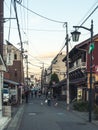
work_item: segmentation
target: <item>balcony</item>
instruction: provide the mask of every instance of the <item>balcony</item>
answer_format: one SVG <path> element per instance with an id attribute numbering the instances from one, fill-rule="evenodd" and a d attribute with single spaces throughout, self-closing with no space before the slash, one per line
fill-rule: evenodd
<path id="1" fill-rule="evenodd" d="M 70 73 L 77 70 L 78 69 L 85 69 L 86 67 L 86 62 L 82 62 L 70 68 L 69 69 L 69 73 Z"/>

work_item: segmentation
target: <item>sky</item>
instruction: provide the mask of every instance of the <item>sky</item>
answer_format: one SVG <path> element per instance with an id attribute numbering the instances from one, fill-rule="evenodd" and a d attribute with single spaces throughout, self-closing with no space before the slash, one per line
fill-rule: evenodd
<path id="1" fill-rule="evenodd" d="M 71 38 L 71 32 L 75 30 L 74 29 L 73 26 L 78 25 L 79 27 L 82 23 L 98 5 L 98 0 L 16 0 L 21 2 L 20 4 L 16 2 L 18 17 L 23 45 L 25 51 L 27 50 L 30 63 L 29 66 L 29 71 L 32 73 L 38 73 L 41 71 L 40 66 L 42 66 L 44 62 L 44 64 L 45 68 L 49 67 L 50 64 L 53 59 L 60 51 L 65 44 L 66 33 L 66 29 L 64 26 L 64 22 L 67 22 L 68 26 L 68 32 L 70 39 L 69 47 L 69 51 L 77 44 L 90 37 L 90 32 L 86 30 L 80 29 L 81 33 L 80 41 L 76 43 L 73 42 Z M 20 43 L 19 34 L 18 35 L 17 24 L 16 19 L 11 19 L 4 23 L 4 40 L 8 40 L 10 42 L 15 46 L 20 49 L 20 45 L 17 43 Z M 13 0 L 4 0 L 4 17 L 15 18 L 15 13 L 13 5 Z M 91 21 L 93 18 L 94 30 L 94 35 L 98 33 L 98 9 L 96 9 L 96 10 L 83 25 L 84 26 L 88 28 L 92 27 L 91 26 Z M 62 51 L 66 53 L 66 46 L 65 46 Z"/>

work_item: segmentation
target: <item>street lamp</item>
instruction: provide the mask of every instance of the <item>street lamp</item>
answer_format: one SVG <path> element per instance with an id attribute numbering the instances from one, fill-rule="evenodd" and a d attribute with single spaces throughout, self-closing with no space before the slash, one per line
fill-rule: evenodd
<path id="1" fill-rule="evenodd" d="M 89 50 L 90 56 L 90 82 L 89 95 L 89 122 L 93 121 L 92 120 L 92 52 L 94 48 L 94 43 L 92 43 L 93 41 L 93 20 L 91 20 L 91 28 L 90 29 L 83 26 L 73 26 L 75 29 L 80 28 L 86 29 L 86 30 L 90 31 L 91 35 L 90 42 Z M 73 41 L 78 41 L 79 39 L 80 32 L 79 32 L 76 30 L 70 34 L 72 34 L 72 37 Z"/>

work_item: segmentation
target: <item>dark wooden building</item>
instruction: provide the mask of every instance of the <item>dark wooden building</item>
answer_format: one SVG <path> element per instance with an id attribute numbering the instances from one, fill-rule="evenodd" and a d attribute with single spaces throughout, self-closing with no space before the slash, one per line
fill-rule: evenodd
<path id="1" fill-rule="evenodd" d="M 88 100 L 89 91 L 90 85 L 90 58 L 89 49 L 90 43 L 90 39 L 88 39 L 84 41 L 74 47 L 69 53 L 69 81 L 70 95 L 70 99 L 71 101 L 75 98 L 79 100 L 81 99 L 82 100 Z M 97 55 L 98 51 L 98 34 L 93 37 L 94 47 L 95 45 L 95 47 L 92 53 L 93 58 L 92 71 L 92 89 L 93 97 L 95 100 L 96 91 L 95 93 L 95 88 L 94 86 L 96 81 L 97 83 L 98 79 L 98 53 Z M 67 58 L 67 57 L 66 56 L 63 60 L 65 63 Z"/>

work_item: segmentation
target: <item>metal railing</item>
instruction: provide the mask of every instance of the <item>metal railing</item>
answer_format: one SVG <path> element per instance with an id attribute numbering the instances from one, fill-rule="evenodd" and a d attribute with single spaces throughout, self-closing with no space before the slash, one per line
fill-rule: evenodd
<path id="1" fill-rule="evenodd" d="M 69 69 L 69 73 L 78 69 L 86 68 L 86 62 L 82 62 L 77 65 L 70 68 Z"/>

